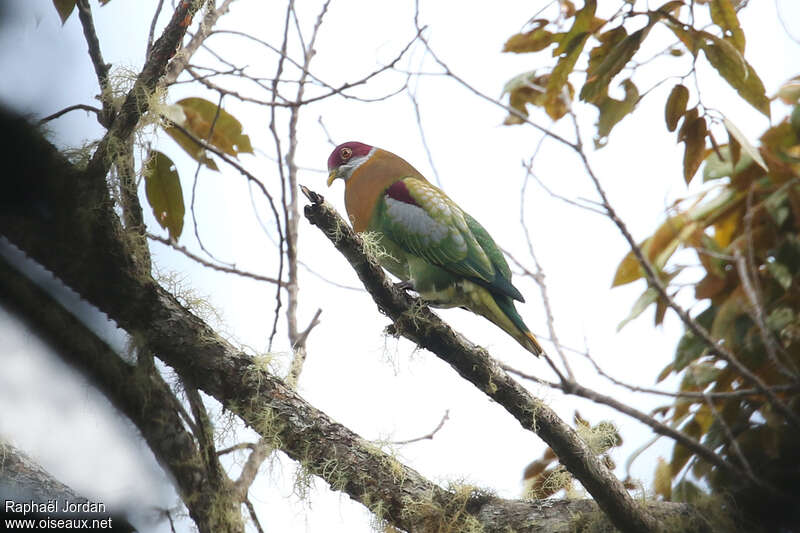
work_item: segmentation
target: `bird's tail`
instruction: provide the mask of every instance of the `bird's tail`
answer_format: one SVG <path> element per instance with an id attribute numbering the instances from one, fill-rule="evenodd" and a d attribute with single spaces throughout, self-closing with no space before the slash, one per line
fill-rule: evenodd
<path id="1" fill-rule="evenodd" d="M 481 287 L 479 302 L 473 309 L 505 331 L 527 350 L 538 357 L 544 351 L 536 338 L 525 324 L 515 307 L 513 300 L 507 296 L 493 293 Z"/>

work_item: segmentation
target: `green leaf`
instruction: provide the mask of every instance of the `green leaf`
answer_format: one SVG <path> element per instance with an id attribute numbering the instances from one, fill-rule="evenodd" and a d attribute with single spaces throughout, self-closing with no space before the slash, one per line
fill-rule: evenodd
<path id="1" fill-rule="evenodd" d="M 767 269 L 770 274 L 781 286 L 784 290 L 788 290 L 792 283 L 792 275 L 787 266 L 775 260 L 766 262 Z"/>
<path id="2" fill-rule="evenodd" d="M 624 26 L 619 26 L 595 36 L 600 44 L 590 50 L 587 69 L 587 78 L 594 76 L 602 63 L 606 60 L 609 55 L 622 41 L 629 36 Z"/>
<path id="3" fill-rule="evenodd" d="M 172 240 L 177 241 L 182 232 L 185 212 L 181 185 L 178 173 L 175 166 L 169 157 L 159 151 L 153 151 L 145 165 L 144 171 L 146 196 L 155 217 L 161 227 L 167 229 Z"/>
<path id="4" fill-rule="evenodd" d="M 764 201 L 765 208 L 778 226 L 781 226 L 786 220 L 791 213 L 789 206 L 787 205 L 788 193 L 787 188 L 780 188 L 768 196 Z"/>
<path id="5" fill-rule="evenodd" d="M 703 354 L 708 347 L 703 340 L 690 331 L 687 331 L 680 340 L 676 349 L 675 358 L 673 364 L 673 371 L 679 372 Z M 706 329 L 709 329 L 714 320 L 717 310 L 715 306 L 709 306 L 708 308 L 695 317 L 695 321 Z"/>
<path id="6" fill-rule="evenodd" d="M 778 91 L 776 95 L 784 104 L 791 105 L 797 104 L 800 99 L 800 76 L 795 76 L 783 84 Z"/>
<path id="7" fill-rule="evenodd" d="M 623 100 L 616 100 L 606 96 L 597 106 L 600 111 L 597 126 L 597 134 L 595 138 L 595 147 L 599 148 L 605 145 L 613 127 L 627 115 L 633 111 L 639 99 L 639 93 L 637 88 L 630 79 L 625 79 L 622 84 L 625 91 L 625 96 Z"/>
<path id="8" fill-rule="evenodd" d="M 643 40 L 650 30 L 654 21 L 650 24 L 628 36 L 610 51 L 604 60 L 596 68 L 593 72 L 587 72 L 587 81 L 581 90 L 580 97 L 583 101 L 593 102 L 607 94 L 609 84 L 615 76 L 619 73 L 638 50 Z"/>
<path id="9" fill-rule="evenodd" d="M 677 483 L 672 491 L 673 497 L 672 501 L 677 502 L 682 502 L 692 504 L 696 504 L 705 496 L 701 489 L 696 484 L 686 479 L 684 479 Z"/>
<path id="10" fill-rule="evenodd" d="M 701 32 L 700 45 L 710 63 L 719 73 L 738 93 L 741 97 L 766 116 L 770 118 L 770 106 L 763 83 L 754 70 L 744 58 L 737 48 L 729 42 L 706 32 Z"/>
<path id="11" fill-rule="evenodd" d="M 674 447 L 670 465 L 672 477 L 675 477 L 681 471 L 688 461 L 692 454 L 687 448 L 680 444 L 676 443 Z"/>
<path id="12" fill-rule="evenodd" d="M 728 118 L 723 116 L 723 122 L 730 136 L 736 139 L 742 150 L 754 161 L 766 171 L 768 171 L 767 166 L 758 150 L 750 143 L 746 137 Z"/>
<path id="13" fill-rule="evenodd" d="M 740 26 L 737 15 L 731 0 L 711 0 L 710 7 L 711 20 L 723 30 L 723 38 L 731 42 L 737 48 L 740 53 L 744 53 L 745 47 L 745 36 Z"/>
<path id="14" fill-rule="evenodd" d="M 688 379 L 688 384 L 698 390 L 702 390 L 717 379 L 722 370 L 718 368 L 712 363 L 707 363 L 695 362 L 687 370 L 686 378 Z M 705 430 L 711 422 L 710 419 L 704 423 Z"/>
<path id="15" fill-rule="evenodd" d="M 746 153 L 744 157 L 740 157 L 738 162 L 734 166 L 730 148 L 729 146 L 721 146 L 718 152 L 723 156 L 724 160 L 720 158 L 716 151 L 712 151 L 706 159 L 704 164 L 703 177 L 703 181 L 705 182 L 729 176 L 733 176 L 741 172 L 751 164 L 754 160 Z"/>
<path id="16" fill-rule="evenodd" d="M 77 0 L 53 0 L 53 3 L 58 13 L 63 25 L 69 17 L 76 6 Z"/>
<path id="17" fill-rule="evenodd" d="M 659 374 L 656 379 L 656 383 L 659 383 L 672 373 L 674 372 L 674 367 L 672 361 L 664 367 Z"/>
<path id="18" fill-rule="evenodd" d="M 626 324 L 640 315 L 648 306 L 656 301 L 658 297 L 658 293 L 656 289 L 652 287 L 648 287 L 642 295 L 636 301 L 629 315 L 622 321 L 621 321 L 617 327 L 617 332 L 619 332 Z"/>
<path id="19" fill-rule="evenodd" d="M 560 117 L 559 115 L 564 105 L 564 88 L 589 36 L 594 20 L 594 15 L 596 8 L 596 0 L 586 0 L 585 6 L 576 13 L 574 22 L 568 33 L 562 37 L 558 47 L 554 50 L 553 55 L 559 57 L 557 64 L 551 73 L 546 89 L 545 100 L 545 111 L 555 120 Z"/>
<path id="20" fill-rule="evenodd" d="M 793 310 L 789 307 L 785 306 L 781 306 L 772 311 L 767 317 L 765 321 L 768 328 L 778 333 L 795 320 L 795 315 Z M 784 289 L 788 289 L 788 286 L 784 286 Z"/>
<path id="21" fill-rule="evenodd" d="M 740 316 L 747 313 L 749 307 L 749 303 L 742 287 L 738 285 L 718 307 L 716 315 L 710 329 L 711 336 L 715 339 L 724 341 L 728 346 L 733 347 L 739 335 L 737 328 L 736 319 Z"/>
<path id="22" fill-rule="evenodd" d="M 667 125 L 668 131 L 672 132 L 676 130 L 679 119 L 684 115 L 688 101 L 689 95 L 688 89 L 683 84 L 677 84 L 671 91 L 667 100 L 665 108 L 665 120 Z"/>

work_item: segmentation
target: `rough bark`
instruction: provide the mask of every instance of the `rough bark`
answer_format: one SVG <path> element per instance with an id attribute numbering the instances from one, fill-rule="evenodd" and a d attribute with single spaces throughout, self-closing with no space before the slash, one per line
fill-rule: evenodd
<path id="1" fill-rule="evenodd" d="M 244 531 L 239 500 L 225 483 L 226 478 L 211 475 L 191 433 L 186 430 L 171 389 L 151 364 L 131 365 L 122 360 L 109 346 L 35 284 L 0 258 L 0 304 L 10 309 L 23 318 L 67 362 L 89 378 L 120 412 L 124 413 L 136 426 L 161 465 L 173 478 L 179 493 L 199 531 L 211 533 Z"/>

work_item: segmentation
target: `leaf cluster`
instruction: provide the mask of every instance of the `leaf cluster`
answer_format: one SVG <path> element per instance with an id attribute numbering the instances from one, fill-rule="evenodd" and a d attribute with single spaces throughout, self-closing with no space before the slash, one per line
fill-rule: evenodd
<path id="1" fill-rule="evenodd" d="M 754 67 L 745 59 L 746 39 L 739 20 L 746 3 L 738 0 L 670 0 L 654 10 L 650 3 L 627 0 L 610 17 L 599 17 L 597 0 L 588 0 L 578 9 L 571 0 L 557 0 L 558 11 L 548 18 L 535 18 L 505 43 L 504 52 L 527 54 L 553 54 L 553 66 L 520 74 L 505 84 L 511 110 L 505 124 L 525 123 L 530 106 L 541 108 L 555 122 L 570 112 L 575 96 L 598 109 L 595 147 L 604 147 L 615 125 L 635 111 L 640 100 L 660 92 L 638 90 L 637 73 L 652 61 L 684 62 L 688 73 L 661 81 L 672 83 L 664 103 L 664 122 L 683 147 L 683 181 L 690 183 L 701 168 L 706 190 L 693 198 L 676 203 L 654 233 L 638 245 L 672 298 L 682 288 L 673 282 L 683 271 L 703 273 L 693 284 L 695 298 L 708 306 L 693 318 L 795 412 L 800 412 L 800 121 L 800 82 L 791 79 L 776 95 L 793 108 L 791 114 L 765 131 L 755 146 L 731 120 L 702 102 L 696 64 L 704 60 L 746 103 L 770 118 L 772 103 Z M 783 509 L 777 513 L 763 502 L 764 485 L 792 494 L 800 483 L 800 434 L 762 393 L 748 393 L 755 387 L 710 344 L 687 329 L 670 364 L 658 375 L 658 382 L 673 374 L 681 378 L 680 393 L 674 402 L 654 412 L 750 475 L 747 479 L 735 478 L 676 443 L 671 459 L 657 465 L 656 490 L 664 500 L 696 501 L 705 485 L 720 494 L 731 494 L 746 512 L 778 521 L 797 510 Z M 649 283 L 620 328 L 653 305 L 656 326 L 662 322 L 670 303 Z M 633 250 L 620 262 L 612 286 L 630 283 L 646 276 Z M 643 45 L 659 29 L 674 39 L 660 54 L 645 56 Z M 675 257 L 680 248 L 695 251 L 697 264 L 679 264 Z M 547 456 L 532 464 L 535 482 L 548 467 Z M 620 85 L 625 95 L 619 100 L 608 95 Z"/>
<path id="2" fill-rule="evenodd" d="M 744 58 L 745 40 L 737 15 L 737 0 L 710 0 L 706 2 L 690 2 L 686 0 L 670 0 L 656 9 L 635 11 L 636 1 L 626 1 L 621 9 L 608 18 L 597 17 L 598 0 L 586 0 L 582 8 L 576 9 L 571 0 L 559 0 L 560 11 L 552 19 L 537 18 L 529 22 L 526 30 L 511 36 L 502 48 L 505 53 L 540 53 L 551 48 L 555 63 L 551 68 L 523 73 L 508 81 L 502 92 L 508 95 L 511 112 L 504 122 L 508 125 L 524 123 L 528 115 L 528 104 L 542 108 L 556 122 L 569 112 L 576 92 L 572 82 L 580 75 L 584 75 L 578 96 L 581 101 L 594 105 L 599 111 L 595 139 L 596 147 L 604 147 L 614 126 L 634 111 L 642 97 L 634 79 L 637 70 L 652 59 L 640 59 L 642 45 L 657 25 L 667 28 L 675 38 L 675 43 L 660 54 L 674 58 L 691 57 L 690 74 L 695 74 L 695 63 L 701 51 L 713 68 L 744 100 L 769 117 L 769 103 L 764 86 L 755 70 Z M 706 138 L 710 136 L 705 110 L 699 105 L 687 109 L 689 91 L 680 82 L 670 95 L 666 119 L 670 130 L 674 131 L 679 120 L 683 118 L 678 140 L 686 143 L 685 178 L 689 182 L 705 156 Z M 695 9 L 707 9 L 713 22 L 710 27 L 698 28 L 693 26 Z M 624 94 L 621 100 L 608 96 L 617 78 Z"/>
<path id="3" fill-rule="evenodd" d="M 217 163 L 208 155 L 206 148 L 198 141 L 203 141 L 226 155 L 236 157 L 241 153 L 254 153 L 249 137 L 245 134 L 239 120 L 216 104 L 198 97 L 184 98 L 173 105 L 162 106 L 161 113 L 164 118 L 163 129 L 181 148 L 197 162 L 214 171 L 218 171 Z M 182 189 L 177 168 L 167 154 L 152 150 L 144 168 L 144 174 L 146 182 L 146 196 L 155 217 L 161 227 L 167 229 L 172 240 L 177 241 L 181 234 L 185 212 Z"/>
<path id="4" fill-rule="evenodd" d="M 778 398 L 796 412 L 800 409 L 800 242 L 800 124 L 791 118 L 798 116 L 800 107 L 795 95 L 793 113 L 761 135 L 759 149 L 738 143 L 744 136 L 728 127 L 729 143 L 712 150 L 704 159 L 703 177 L 706 182 L 717 182 L 717 186 L 704 194 L 689 208 L 676 208 L 655 233 L 641 244 L 642 250 L 666 282 L 672 279 L 686 266 L 671 264 L 674 252 L 682 247 L 695 251 L 703 278 L 693 284 L 695 299 L 709 305 L 693 318 L 768 386 L 775 388 Z M 674 403 L 655 410 L 675 426 L 735 464 L 784 492 L 794 492 L 800 480 L 796 465 L 800 457 L 800 432 L 761 394 L 735 395 L 754 386 L 736 368 L 721 359 L 713 347 L 687 329 L 676 349 L 675 356 L 658 377 L 659 382 L 672 373 L 681 377 L 680 392 L 709 394 L 705 396 L 678 397 Z M 676 443 L 669 466 L 669 475 L 675 480 L 688 464 L 693 477 L 706 481 L 713 490 L 733 493 L 741 503 L 766 510 L 760 490 L 747 480 L 735 478 L 693 455 L 688 449 Z M 631 252 L 620 264 L 613 283 L 618 286 L 642 277 L 641 267 Z M 656 304 L 656 324 L 662 321 L 667 304 L 649 287 L 635 305 L 629 320 L 652 304 Z M 672 498 L 700 492 L 684 478 L 671 490 Z M 664 487 L 659 493 L 668 498 L 671 492 Z"/>

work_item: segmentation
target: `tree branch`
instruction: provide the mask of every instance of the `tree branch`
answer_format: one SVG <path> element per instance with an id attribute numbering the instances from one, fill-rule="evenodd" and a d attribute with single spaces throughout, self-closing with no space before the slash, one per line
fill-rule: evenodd
<path id="1" fill-rule="evenodd" d="M 160 463 L 172 476 L 183 501 L 200 531 L 210 533 L 244 531 L 237 500 L 232 500 L 228 490 L 209 480 L 209 472 L 189 432 L 185 430 L 179 413 L 174 407 L 174 398 L 170 389 L 158 373 L 144 367 L 128 365 L 103 341 L 35 284 L 0 258 L 0 303 L 12 308 L 29 322 L 54 348 L 64 360 L 89 377 L 114 406 L 127 416 L 137 427 Z M 226 508 L 236 512 L 230 513 L 217 512 Z"/>
<path id="2" fill-rule="evenodd" d="M 320 195 L 303 187 L 304 194 L 313 202 L 304 209 L 306 217 L 323 231 L 350 263 L 382 312 L 394 321 L 390 329 L 432 352 L 452 366 L 460 375 L 501 405 L 525 428 L 536 433 L 553 449 L 567 469 L 582 483 L 615 525 L 623 531 L 655 531 L 657 527 L 653 519 L 636 504 L 621 484 L 591 451 L 572 429 L 566 424 L 546 405 L 513 380 L 486 351 L 472 344 L 444 323 L 419 300 L 394 287 L 387 279 L 383 269 L 364 253 L 362 241 Z"/>

